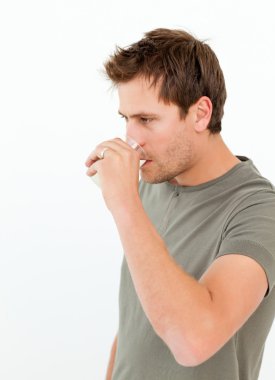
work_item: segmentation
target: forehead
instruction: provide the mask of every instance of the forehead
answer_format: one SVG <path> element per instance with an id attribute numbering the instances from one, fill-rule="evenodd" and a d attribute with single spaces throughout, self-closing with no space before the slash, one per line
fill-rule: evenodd
<path id="1" fill-rule="evenodd" d="M 154 113 L 162 112 L 169 107 L 169 108 L 173 105 L 165 103 L 162 99 L 159 99 L 160 84 L 152 85 L 151 81 L 141 77 L 137 77 L 127 82 L 118 84 L 119 108 L 122 113 L 134 113 L 139 109 L 146 110 L 149 112 L 156 112 Z"/>
<path id="2" fill-rule="evenodd" d="M 159 85 L 153 86 L 152 85 L 150 81 L 142 77 L 137 77 L 127 82 L 117 84 L 119 85 L 118 86 L 118 94 L 120 99 L 124 99 L 126 97 L 146 97 L 146 99 L 152 98 L 158 101 L 159 93 Z"/>

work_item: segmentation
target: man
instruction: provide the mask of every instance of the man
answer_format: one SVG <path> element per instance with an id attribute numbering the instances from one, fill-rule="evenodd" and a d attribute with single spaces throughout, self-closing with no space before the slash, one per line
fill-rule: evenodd
<path id="1" fill-rule="evenodd" d="M 126 120 L 126 133 L 137 141 L 145 153 L 141 155 L 119 139 L 102 142 L 86 160 L 87 175 L 91 176 L 99 172 L 102 192 L 106 205 L 114 217 L 124 251 L 121 273 L 119 308 L 119 330 L 112 349 L 107 378 L 117 380 L 257 380 L 265 342 L 273 320 L 275 308 L 275 191 L 270 182 L 261 176 L 249 158 L 233 155 L 223 141 L 220 132 L 226 93 L 223 75 L 216 57 L 208 45 L 181 30 L 157 29 L 146 34 L 142 40 L 124 49 L 118 48 L 105 65 L 107 75 L 117 87 L 120 101 L 119 112 Z M 140 158 L 146 160 L 140 169 L 142 180 L 138 180 Z"/>

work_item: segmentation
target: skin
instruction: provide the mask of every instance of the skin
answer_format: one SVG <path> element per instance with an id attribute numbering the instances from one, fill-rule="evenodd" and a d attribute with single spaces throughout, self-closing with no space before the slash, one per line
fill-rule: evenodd
<path id="1" fill-rule="evenodd" d="M 159 235 L 144 211 L 138 192 L 139 159 L 149 160 L 141 169 L 142 180 L 151 183 L 167 181 L 179 186 L 194 186 L 214 179 L 224 174 L 240 162 L 226 146 L 219 134 L 212 135 L 207 128 L 211 117 L 212 105 L 209 98 L 203 96 L 191 106 L 185 118 L 180 119 L 178 106 L 171 104 L 166 104 L 158 98 L 158 87 L 151 87 L 149 82 L 139 77 L 119 85 L 118 90 L 120 102 L 119 111 L 125 117 L 127 134 L 139 143 L 145 151 L 145 157 L 140 155 L 119 138 L 103 142 L 90 154 L 86 162 L 88 176 L 99 173 L 103 198 L 115 221 L 120 237 L 127 262 L 138 297 L 147 316 L 155 331 L 168 346 L 179 364 L 186 366 L 195 366 L 205 361 L 221 348 L 245 322 L 261 303 L 268 287 L 267 279 L 263 268 L 254 260 L 244 255 L 232 254 L 223 256 L 215 260 L 207 271 L 198 281 L 189 275 L 173 260 L 163 240 Z M 98 160 L 104 147 L 108 148 L 103 159 Z"/>

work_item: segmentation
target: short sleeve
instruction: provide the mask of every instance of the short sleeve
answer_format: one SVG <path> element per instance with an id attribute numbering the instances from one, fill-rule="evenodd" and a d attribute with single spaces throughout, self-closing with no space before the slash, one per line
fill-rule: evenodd
<path id="1" fill-rule="evenodd" d="M 232 253 L 245 255 L 257 261 L 263 268 L 266 274 L 269 286 L 267 295 L 273 287 L 275 282 L 275 192 L 272 190 L 261 191 L 249 196 L 237 206 L 228 218 L 223 231 L 222 240 L 217 257 Z"/>

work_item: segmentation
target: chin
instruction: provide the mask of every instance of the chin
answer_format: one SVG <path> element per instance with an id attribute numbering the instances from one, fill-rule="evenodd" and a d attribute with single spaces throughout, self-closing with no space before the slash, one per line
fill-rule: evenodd
<path id="1" fill-rule="evenodd" d="M 168 180 L 166 177 L 153 176 L 145 175 L 141 174 L 141 178 L 143 182 L 151 184 L 157 184 L 165 182 L 169 180 L 170 180 L 170 176 Z"/>
<path id="2" fill-rule="evenodd" d="M 161 165 L 159 164 L 154 167 L 150 166 L 148 168 L 146 167 L 140 171 L 140 175 L 143 182 L 151 184 L 157 184 L 169 181 L 174 180 L 177 175 L 182 172 L 179 170 L 170 169 L 165 165 Z"/>
<path id="3" fill-rule="evenodd" d="M 155 180 L 155 178 L 152 178 L 152 176 L 145 175 L 141 174 L 141 179 L 143 182 L 152 184 L 156 183 Z"/>

